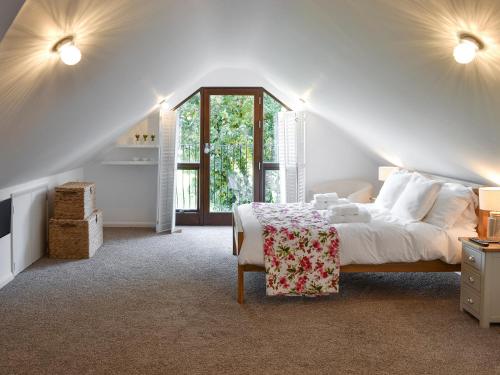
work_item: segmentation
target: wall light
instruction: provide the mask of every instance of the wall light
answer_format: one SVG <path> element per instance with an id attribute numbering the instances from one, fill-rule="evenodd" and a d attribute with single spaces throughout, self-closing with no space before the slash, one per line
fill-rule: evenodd
<path id="1" fill-rule="evenodd" d="M 60 40 L 53 46 L 52 51 L 58 53 L 63 63 L 67 65 L 75 65 L 80 61 L 82 56 L 80 50 L 76 46 L 74 42 L 74 36 L 67 36 Z"/>
<path id="2" fill-rule="evenodd" d="M 480 39 L 473 35 L 468 33 L 460 33 L 459 36 L 459 44 L 454 48 L 453 55 L 456 61 L 461 64 L 467 64 L 473 61 L 478 51 L 484 49 L 484 43 Z"/>
<path id="3" fill-rule="evenodd" d="M 400 168 L 399 167 L 389 166 L 380 166 L 378 169 L 378 180 L 381 181 L 386 181 L 390 175 L 400 170 Z"/>
<path id="4" fill-rule="evenodd" d="M 170 106 L 166 99 L 163 99 L 159 104 L 160 108 L 164 111 L 166 111 L 170 109 Z"/>

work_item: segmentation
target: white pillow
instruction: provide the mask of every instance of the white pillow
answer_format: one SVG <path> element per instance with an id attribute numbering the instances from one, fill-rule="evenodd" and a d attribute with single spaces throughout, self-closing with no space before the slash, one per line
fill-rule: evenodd
<path id="1" fill-rule="evenodd" d="M 476 209 L 478 203 L 476 194 L 473 194 L 474 202 L 469 204 L 457 220 L 454 225 L 454 227 L 459 228 L 464 228 L 470 231 L 474 231 L 477 229 L 478 219 L 475 209 Z"/>
<path id="2" fill-rule="evenodd" d="M 405 170 L 401 170 L 393 173 L 389 176 L 383 185 L 375 201 L 377 205 L 384 208 L 391 209 L 410 180 L 412 174 Z"/>
<path id="3" fill-rule="evenodd" d="M 465 210 L 468 205 L 474 202 L 472 197 L 473 193 L 471 189 L 459 184 L 453 183 L 444 183 L 441 189 L 434 204 L 426 216 L 423 221 L 430 224 L 446 229 L 452 228 L 455 223 Z"/>
<path id="4" fill-rule="evenodd" d="M 392 214 L 405 222 L 414 222 L 422 220 L 429 211 L 436 200 L 442 183 L 437 181 L 431 180 L 417 173 L 413 173 L 413 175 L 391 210 Z"/>

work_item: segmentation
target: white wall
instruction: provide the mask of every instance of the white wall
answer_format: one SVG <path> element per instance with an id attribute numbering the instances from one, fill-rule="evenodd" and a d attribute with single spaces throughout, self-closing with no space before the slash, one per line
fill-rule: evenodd
<path id="1" fill-rule="evenodd" d="M 157 178 L 157 166 L 151 165 L 102 165 L 101 161 L 122 160 L 130 160 L 134 157 L 150 157 L 158 161 L 158 149 L 118 149 L 110 146 L 83 166 L 85 179 L 96 183 L 96 201 L 97 207 L 103 210 L 104 226 L 121 226 L 154 227 L 156 220 Z M 154 134 L 158 137 L 159 121 L 159 115 L 157 111 L 153 112 L 137 123 L 117 139 L 118 144 L 129 144 L 134 143 L 134 134 Z"/>
<path id="2" fill-rule="evenodd" d="M 365 180 L 373 184 L 376 193 L 379 186 L 377 179 L 378 166 L 380 165 L 376 158 L 371 155 L 351 137 L 342 130 L 327 120 L 312 112 L 306 112 L 306 193 L 308 198 L 310 198 L 309 191 L 311 187 L 317 184 L 331 180 L 355 178 Z"/>
<path id="3" fill-rule="evenodd" d="M 39 186 L 47 186 L 49 190 L 49 217 L 52 213 L 52 206 L 54 190 L 54 187 L 69 181 L 76 181 L 83 180 L 83 169 L 76 169 L 52 176 L 45 177 L 22 184 L 6 188 L 0 190 L 0 200 L 8 199 L 13 194 L 35 188 Z M 0 239 L 0 288 L 12 280 L 13 276 L 11 271 L 12 263 L 11 235 L 8 235 Z"/>
<path id="4" fill-rule="evenodd" d="M 103 210 L 104 226 L 125 226 L 154 227 L 156 220 L 157 176 L 157 166 L 124 166 L 102 165 L 100 161 L 94 161 L 84 165 L 84 173 L 85 179 L 96 183 L 96 201 L 97 207 Z"/>

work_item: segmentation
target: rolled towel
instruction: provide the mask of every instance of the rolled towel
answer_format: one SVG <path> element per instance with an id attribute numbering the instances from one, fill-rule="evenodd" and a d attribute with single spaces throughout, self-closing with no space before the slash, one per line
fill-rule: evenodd
<path id="1" fill-rule="evenodd" d="M 367 223 L 371 221 L 371 215 L 368 210 L 364 208 L 360 208 L 358 214 L 350 215 L 335 215 L 330 212 L 327 214 L 326 218 L 331 224 L 352 223 Z"/>
<path id="2" fill-rule="evenodd" d="M 330 212 L 331 211 L 332 215 L 355 215 L 359 213 L 359 208 L 356 204 L 350 203 L 346 204 L 336 205 L 329 207 Z"/>

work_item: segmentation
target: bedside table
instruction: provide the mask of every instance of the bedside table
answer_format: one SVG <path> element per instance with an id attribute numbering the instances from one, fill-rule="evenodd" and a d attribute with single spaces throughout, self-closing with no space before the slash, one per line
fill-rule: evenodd
<path id="1" fill-rule="evenodd" d="M 479 323 L 482 328 L 488 328 L 491 322 L 500 322 L 500 244 L 491 244 L 487 247 L 483 247 L 465 238 L 461 238 L 462 248 L 460 311 L 466 311 L 478 319 Z"/>

